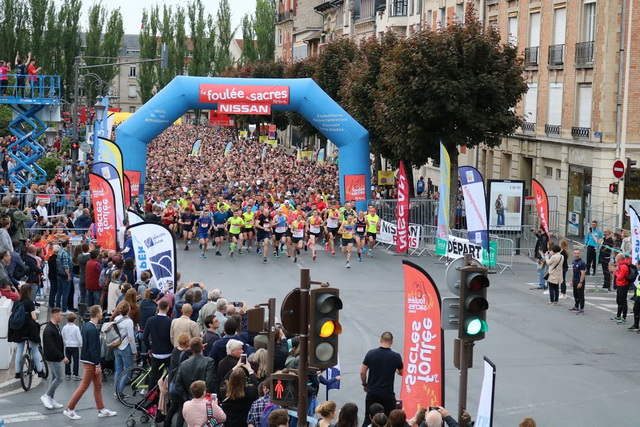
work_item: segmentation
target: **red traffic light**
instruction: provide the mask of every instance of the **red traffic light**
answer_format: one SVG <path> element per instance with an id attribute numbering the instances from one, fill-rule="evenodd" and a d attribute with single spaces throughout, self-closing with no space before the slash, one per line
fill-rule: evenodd
<path id="1" fill-rule="evenodd" d="M 609 186 L 609 192 L 612 193 L 617 194 L 618 192 L 618 183 L 610 183 Z"/>

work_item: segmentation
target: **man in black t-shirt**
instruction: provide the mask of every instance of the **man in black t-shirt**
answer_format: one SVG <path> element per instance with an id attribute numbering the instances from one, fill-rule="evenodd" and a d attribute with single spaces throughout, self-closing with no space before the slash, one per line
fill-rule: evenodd
<path id="1" fill-rule="evenodd" d="M 384 412 L 388 416 L 391 411 L 395 409 L 396 403 L 394 388 L 394 374 L 402 375 L 403 363 L 401 355 L 391 350 L 393 342 L 393 335 L 389 332 L 385 332 L 381 335 L 380 342 L 380 347 L 369 351 L 366 355 L 363 362 L 360 373 L 362 384 L 366 393 L 365 414 L 363 426 L 369 425 L 369 409 L 372 404 L 377 403 L 381 404 L 384 408 Z"/>

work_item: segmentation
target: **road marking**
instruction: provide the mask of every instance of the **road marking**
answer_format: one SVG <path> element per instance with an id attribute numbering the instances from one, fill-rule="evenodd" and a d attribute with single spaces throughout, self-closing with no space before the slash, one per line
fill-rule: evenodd
<path id="1" fill-rule="evenodd" d="M 6 424 L 23 422 L 44 420 L 48 417 L 38 412 L 26 412 L 24 413 L 13 414 L 7 415 L 0 415 L 0 418 L 2 418 Z"/>

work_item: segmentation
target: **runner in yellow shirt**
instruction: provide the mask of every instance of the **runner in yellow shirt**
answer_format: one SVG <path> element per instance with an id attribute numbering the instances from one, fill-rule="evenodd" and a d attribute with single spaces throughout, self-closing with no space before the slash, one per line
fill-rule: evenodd
<path id="1" fill-rule="evenodd" d="M 249 252 L 255 235 L 254 230 L 255 212 L 251 211 L 252 206 L 247 206 L 247 210 L 241 215 L 245 223 L 242 237 L 244 246 L 246 251 Z M 241 247 L 238 252 L 241 253 L 242 249 Z"/>
<path id="2" fill-rule="evenodd" d="M 322 230 L 324 225 L 324 221 L 319 214 L 317 209 L 313 209 L 311 216 L 308 219 L 308 232 L 309 240 L 307 245 L 311 248 L 312 254 L 312 258 L 315 262 L 316 258 L 316 250 L 315 246 L 317 241 L 322 235 Z"/>
<path id="3" fill-rule="evenodd" d="M 306 223 L 304 220 L 304 213 L 297 213 L 297 219 L 291 222 L 290 226 L 291 234 L 291 240 L 293 245 L 293 249 L 294 263 L 296 263 L 298 255 L 300 255 L 300 249 L 302 249 L 304 241 L 304 236 L 306 228 Z"/>
<path id="4" fill-rule="evenodd" d="M 373 257 L 373 249 L 376 243 L 376 236 L 380 228 L 381 221 L 379 217 L 376 213 L 376 209 L 372 206 L 369 206 L 369 212 L 366 217 L 367 225 L 367 229 L 368 253 L 368 257 Z"/>
<path id="5" fill-rule="evenodd" d="M 241 213 L 240 208 L 234 211 L 233 217 L 229 218 L 227 222 L 229 226 L 230 246 L 230 257 L 233 257 L 236 248 L 241 237 L 242 230 L 245 225 L 245 220 L 241 217 Z"/>

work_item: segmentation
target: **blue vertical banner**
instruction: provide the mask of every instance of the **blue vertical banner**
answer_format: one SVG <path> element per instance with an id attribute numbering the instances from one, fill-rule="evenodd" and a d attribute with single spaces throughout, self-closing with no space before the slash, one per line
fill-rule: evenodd
<path id="1" fill-rule="evenodd" d="M 489 238 L 487 216 L 487 208 L 484 184 L 482 176 L 478 170 L 470 166 L 464 166 L 458 168 L 464 198 L 467 223 L 468 237 L 469 241 L 481 246 L 488 251 L 489 249 Z"/>
<path id="2" fill-rule="evenodd" d="M 100 145 L 100 138 L 111 139 L 111 129 L 109 123 L 113 124 L 113 120 L 110 121 L 108 117 L 109 113 L 108 110 L 109 104 L 109 100 L 106 96 L 102 98 L 102 102 L 105 106 L 105 109 L 102 121 L 95 120 L 94 123 L 94 159 L 97 159 L 100 152 L 99 143 Z"/>

